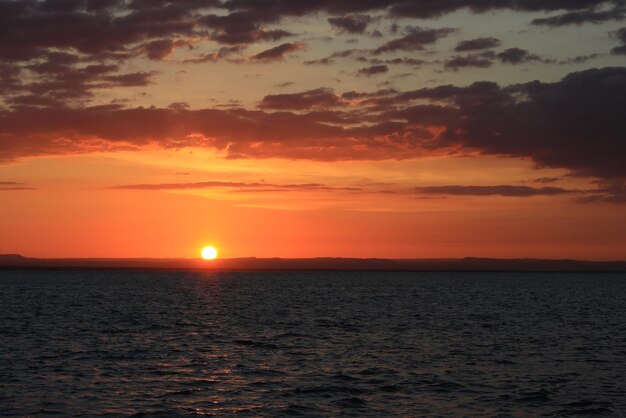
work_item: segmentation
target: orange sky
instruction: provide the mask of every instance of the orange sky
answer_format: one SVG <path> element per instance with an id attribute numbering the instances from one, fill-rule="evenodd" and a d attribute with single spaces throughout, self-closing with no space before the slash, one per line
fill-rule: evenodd
<path id="1" fill-rule="evenodd" d="M 466 256 L 613 259 L 624 258 L 626 225 L 621 205 L 577 203 L 572 196 L 509 197 L 505 196 L 431 196 L 412 193 L 410 187 L 422 184 L 448 184 L 454 178 L 471 176 L 472 184 L 489 184 L 491 171 L 506 175 L 509 182 L 523 184 L 524 175 L 554 175 L 555 170 L 537 173 L 528 162 L 483 158 L 441 158 L 418 161 L 392 162 L 396 169 L 390 170 L 388 162 L 307 163 L 284 161 L 219 161 L 207 166 L 199 163 L 209 156 L 187 156 L 183 153 L 158 151 L 144 154 L 130 153 L 32 159 L 0 167 L 3 176 L 18 179 L 38 190 L 2 191 L 3 204 L 0 208 L 0 250 L 39 257 L 196 257 L 203 245 L 216 245 L 222 257 L 304 257 L 327 256 L 360 257 L 462 257 Z M 329 186 L 329 190 L 280 190 L 276 187 L 246 189 L 231 186 L 174 190 L 124 190 L 111 187 L 130 184 L 179 184 L 216 179 L 229 183 L 311 184 L 315 179 Z M 572 187 L 585 186 L 572 180 Z"/>
<path id="2" fill-rule="evenodd" d="M 626 26 L 615 1 L 583 2 L 456 2 L 352 1 L 334 2 L 294 0 L 163 2 L 14 2 L 0 13 L 4 40 L 0 48 L 0 251 L 39 257 L 198 257 L 203 245 L 216 245 L 222 257 L 506 257 L 626 259 L 626 142 L 623 110 L 626 106 Z"/>

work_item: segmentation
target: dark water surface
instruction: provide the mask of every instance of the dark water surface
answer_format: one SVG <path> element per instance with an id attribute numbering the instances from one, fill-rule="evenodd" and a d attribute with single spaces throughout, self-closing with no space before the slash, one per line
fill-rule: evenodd
<path id="1" fill-rule="evenodd" d="M 626 274 L 391 273 L 262 273 L 220 274 L 133 272 L 10 272 L 0 272 L 0 415 L 139 415 L 346 416 L 626 416 Z"/>

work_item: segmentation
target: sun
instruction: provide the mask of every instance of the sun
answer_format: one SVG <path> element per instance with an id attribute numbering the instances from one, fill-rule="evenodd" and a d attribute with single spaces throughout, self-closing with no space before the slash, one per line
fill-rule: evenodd
<path id="1" fill-rule="evenodd" d="M 211 246 L 205 246 L 201 251 L 201 255 L 203 259 L 208 260 L 212 260 L 216 258 L 217 258 L 218 253 L 215 247 Z"/>

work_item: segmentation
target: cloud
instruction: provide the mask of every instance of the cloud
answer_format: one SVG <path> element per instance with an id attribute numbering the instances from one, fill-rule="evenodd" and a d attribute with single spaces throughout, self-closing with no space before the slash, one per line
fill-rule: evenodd
<path id="1" fill-rule="evenodd" d="M 150 84 L 155 72 L 136 72 L 134 73 L 120 74 L 104 76 L 102 80 L 112 83 L 114 86 L 123 87 L 128 87 L 145 86 Z"/>
<path id="2" fill-rule="evenodd" d="M 249 12 L 235 12 L 225 15 L 219 15 L 211 14 L 202 16 L 197 19 L 198 23 L 211 29 L 210 38 L 215 41 L 228 44 L 247 44 L 262 41 L 277 41 L 286 37 L 292 36 L 293 34 L 284 30 L 278 29 L 269 30 L 262 27 L 263 24 L 269 24 L 278 22 L 281 16 L 268 14 L 258 11 L 251 11 Z"/>
<path id="3" fill-rule="evenodd" d="M 626 168 L 622 157 L 626 151 L 626 142 L 623 132 L 623 110 L 626 106 L 626 67 L 609 67 L 572 73 L 560 81 L 552 83 L 533 82 L 505 87 L 489 82 L 475 83 L 467 87 L 444 86 L 407 92 L 402 97 L 406 99 L 422 98 L 453 103 L 454 108 L 444 107 L 454 115 L 447 115 L 446 130 L 441 141 L 479 150 L 483 153 L 532 158 L 539 166 L 568 168 L 577 174 L 609 178 L 614 177 L 626 177 Z M 414 119 L 410 108 L 400 113 L 410 122 Z"/>
<path id="4" fill-rule="evenodd" d="M 518 48 L 510 48 L 496 54 L 494 51 L 486 51 L 479 53 L 462 56 L 456 55 L 444 62 L 445 69 L 457 71 L 462 68 L 474 67 L 477 68 L 486 68 L 491 67 L 496 59 L 505 64 L 518 65 L 530 62 L 553 62 L 544 60 L 540 57 L 526 50 Z M 581 57 L 581 61 L 585 58 Z"/>
<path id="5" fill-rule="evenodd" d="M 458 43 L 454 50 L 457 52 L 466 52 L 499 47 L 501 43 L 497 38 L 489 37 L 482 37 L 469 40 L 465 40 Z"/>
<path id="6" fill-rule="evenodd" d="M 362 68 L 358 71 L 357 75 L 368 76 L 372 76 L 374 75 L 387 73 L 390 69 L 385 65 L 375 65 L 363 68 Z"/>
<path id="7" fill-rule="evenodd" d="M 614 47 L 611 51 L 612 54 L 615 55 L 626 55 L 626 44 L 616 47 Z"/>
<path id="8" fill-rule="evenodd" d="M 371 59 L 370 62 L 378 64 L 401 65 L 418 66 L 428 63 L 428 62 L 420 59 L 414 58 L 400 57 L 402 58 L 396 58 L 383 60 L 377 59 Z"/>
<path id="9" fill-rule="evenodd" d="M 227 46 L 219 48 L 218 50 L 214 52 L 209 54 L 205 54 L 194 58 L 184 60 L 183 63 L 192 63 L 196 64 L 209 62 L 214 63 L 222 60 L 235 54 L 241 53 L 246 47 L 245 45 L 234 45 L 232 46 Z"/>
<path id="10" fill-rule="evenodd" d="M 440 39 L 446 37 L 457 30 L 449 28 L 432 29 L 417 27 L 410 27 L 407 34 L 403 37 L 392 40 L 382 45 L 373 52 L 376 54 L 398 51 L 409 51 L 424 50 L 426 46 L 436 43 Z"/>
<path id="11" fill-rule="evenodd" d="M 366 53 L 370 51 L 355 49 L 350 49 L 348 50 L 344 50 L 335 52 L 326 57 L 321 58 L 313 60 L 305 61 L 304 64 L 307 65 L 328 65 L 334 63 L 335 59 L 340 58 L 350 58 L 360 53 Z M 362 61 L 359 56 L 358 59 Z"/>
<path id="12" fill-rule="evenodd" d="M 562 178 L 558 177 L 543 177 L 533 180 L 533 182 L 538 183 L 553 183 L 558 181 Z"/>
<path id="13" fill-rule="evenodd" d="M 322 88 L 298 93 L 269 95 L 264 97 L 259 106 L 264 109 L 292 109 L 299 110 L 317 108 L 326 108 L 335 107 L 343 104 L 342 100 L 336 95 L 332 89 Z"/>
<path id="14" fill-rule="evenodd" d="M 289 81 L 285 81 L 287 82 L 282 82 L 275 85 L 275 87 L 280 88 L 284 88 L 289 87 L 295 84 L 296 83 Z"/>
<path id="15" fill-rule="evenodd" d="M 378 12 L 379 16 L 412 18 L 431 18 L 464 9 L 479 13 L 495 10 L 509 10 L 540 12 L 560 11 L 564 14 L 536 20 L 535 24 L 558 25 L 588 21 L 598 22 L 620 18 L 623 14 L 623 0 L 600 1 L 595 0 L 559 1 L 513 0 L 491 1 L 477 0 L 427 1 L 387 0 L 346 0 L 339 2 L 320 0 L 160 0 L 148 1 L 84 0 L 70 1 L 48 0 L 28 0 L 18 1 L 2 0 L 0 4 L 0 24 L 3 34 L 3 41 L 0 45 L 0 57 L 6 62 L 29 61 L 51 51 L 76 52 L 94 60 L 109 59 L 124 60 L 146 52 L 151 59 L 166 59 L 175 48 L 189 42 L 199 42 L 208 39 L 225 44 L 240 45 L 266 41 L 279 41 L 294 34 L 271 25 L 280 25 L 285 18 L 327 13 L 331 15 L 329 22 L 337 28 L 352 34 L 364 33 L 371 18 L 366 12 Z M 442 37 L 445 33 L 416 28 L 405 36 L 381 47 L 381 52 L 400 50 L 420 50 L 426 45 L 434 43 L 429 36 Z M 615 6 L 606 12 L 602 7 Z"/>
<path id="16" fill-rule="evenodd" d="M 294 43 L 285 43 L 273 48 L 268 49 L 261 52 L 251 57 L 251 60 L 261 62 L 265 62 L 278 61 L 284 59 L 286 55 L 298 51 L 305 49 L 305 44 L 298 42 Z"/>
<path id="17" fill-rule="evenodd" d="M 28 187 L 25 183 L 9 181 L 0 181 L 0 192 L 5 191 L 21 191 L 36 190 L 38 189 L 32 187 Z"/>
<path id="18" fill-rule="evenodd" d="M 614 20 L 621 20 L 626 17 L 623 7 L 617 7 L 606 11 L 597 11 L 593 9 L 590 9 L 565 13 L 545 18 L 539 18 L 535 19 L 531 22 L 533 25 L 537 25 L 553 27 L 558 27 L 570 25 L 581 25 L 587 23 L 592 23 L 596 24 Z"/>
<path id="19" fill-rule="evenodd" d="M 617 38 L 621 41 L 622 45 L 614 48 L 610 51 L 614 55 L 626 55 L 626 27 L 625 27 L 618 29 L 615 34 Z"/>
<path id="20" fill-rule="evenodd" d="M 487 68 L 493 65 L 492 55 L 469 55 L 467 56 L 455 56 L 448 60 L 444 62 L 444 67 L 447 69 L 456 71 L 462 68 L 472 67 L 479 68 Z"/>
<path id="21" fill-rule="evenodd" d="M 176 48 L 190 45 L 190 41 L 181 39 L 176 40 L 168 39 L 161 39 L 148 42 L 144 44 L 142 48 L 146 53 L 147 57 L 153 60 L 162 60 L 166 59 L 172 55 Z"/>
<path id="22" fill-rule="evenodd" d="M 492 195 L 511 197 L 528 197 L 544 195 L 550 196 L 574 193 L 573 191 L 557 187 L 549 187 L 535 188 L 527 186 L 503 185 L 487 186 L 465 185 L 448 185 L 444 186 L 438 186 L 416 187 L 415 192 L 422 194 L 451 195 L 464 196 L 494 196 Z"/>
<path id="23" fill-rule="evenodd" d="M 622 5 L 622 0 L 588 0 L 566 1 L 546 1 L 524 0 L 506 0 L 496 1 L 474 0 L 434 1 L 405 1 L 400 0 L 391 2 L 391 13 L 396 16 L 403 17 L 430 18 L 437 17 L 462 9 L 466 8 L 476 13 L 481 13 L 501 9 L 506 9 L 531 12 L 567 10 L 569 11 L 586 10 L 592 10 L 604 4 L 609 4 Z"/>
<path id="24" fill-rule="evenodd" d="M 39 59 L 32 61 L 25 65 L 0 65 L 0 87 L 3 91 L 3 97 L 5 104 L 15 105 L 56 106 L 71 102 L 78 105 L 94 96 L 94 90 L 117 87 L 134 87 L 147 86 L 153 82 L 154 72 L 143 72 L 123 73 L 119 72 L 120 66 L 116 64 L 108 64 L 84 62 L 76 54 L 60 53 L 56 52 L 42 55 Z"/>
<path id="25" fill-rule="evenodd" d="M 319 89 L 266 99 L 266 106 L 283 108 L 275 111 L 235 109 L 125 108 L 118 106 L 96 106 L 80 108 L 19 106 L 0 111 L 0 159 L 8 161 L 27 156 L 81 153 L 105 150 L 130 149 L 159 146 L 166 148 L 202 147 L 216 149 L 228 158 L 281 158 L 324 161 L 405 159 L 458 152 L 468 152 L 528 159 L 540 167 L 563 168 L 575 175 L 617 180 L 626 178 L 623 110 L 626 106 L 626 67 L 609 67 L 572 73 L 556 82 L 532 82 L 507 86 L 485 81 L 464 86 L 444 85 L 410 91 L 348 92 L 340 99 L 333 98 L 331 90 Z M 336 100 L 350 101 L 350 106 L 327 107 Z"/>
<path id="26" fill-rule="evenodd" d="M 304 61 L 304 63 L 302 64 L 309 65 L 329 65 L 333 63 L 333 62 L 331 59 L 327 58 L 322 58 L 320 59 Z"/>
<path id="27" fill-rule="evenodd" d="M 0 160 L 7 161 L 24 156 L 82 153 L 100 150 L 139 149 L 145 146 L 156 145 L 167 148 L 179 148 L 192 146 L 213 148 L 224 151 L 230 158 L 253 157 L 277 157 L 315 159 L 331 159 L 345 158 L 352 153 L 353 144 L 334 144 L 335 154 L 329 155 L 325 146 L 320 146 L 318 141 L 327 142 L 329 147 L 332 141 L 348 134 L 339 124 L 348 122 L 355 123 L 355 119 L 340 112 L 297 114 L 287 112 L 267 113 L 261 111 L 206 109 L 197 110 L 146 108 L 123 109 L 116 106 L 96 106 L 77 109 L 59 107 L 55 108 L 21 107 L 11 111 L 0 111 L 0 136 L 4 139 L 0 144 Z"/>
<path id="28" fill-rule="evenodd" d="M 526 50 L 518 48 L 510 48 L 497 54 L 498 59 L 503 63 L 516 65 L 529 62 L 538 61 L 543 61 L 540 57 Z"/>
<path id="29" fill-rule="evenodd" d="M 101 57 L 105 54 L 126 53 L 131 45 L 174 36 L 194 36 L 195 23 L 191 17 L 195 6 L 190 2 L 173 2 L 165 1 L 148 5 L 133 2 L 134 8 L 126 8 L 122 2 L 111 3 L 109 8 L 93 7 L 94 1 L 63 2 L 52 0 L 38 1 L 3 1 L 0 5 L 0 25 L 3 31 L 3 41 L 0 47 L 0 57 L 11 60 L 28 60 L 36 58 L 49 49 L 73 50 L 83 54 Z M 217 4 L 209 1 L 205 5 Z"/>
<path id="30" fill-rule="evenodd" d="M 616 48 L 611 49 L 611 54 L 616 55 L 626 55 L 626 45 L 623 45 L 619 46 L 614 47 Z"/>
<path id="31" fill-rule="evenodd" d="M 598 193 L 581 197 L 580 200 L 584 203 L 604 202 L 616 204 L 626 204 L 626 179 L 603 179 L 598 182 L 599 186 Z"/>
<path id="32" fill-rule="evenodd" d="M 344 99 L 349 100 L 370 99 L 374 98 L 387 97 L 397 94 L 399 92 L 395 89 L 383 89 L 373 92 L 369 92 L 349 91 L 342 94 L 341 97 Z"/>
<path id="33" fill-rule="evenodd" d="M 369 15 L 353 15 L 349 16 L 333 17 L 327 19 L 330 24 L 341 32 L 352 34 L 361 34 L 365 32 L 368 26 L 372 19 Z"/>
<path id="34" fill-rule="evenodd" d="M 215 181 L 208 181 L 206 182 L 178 183 L 142 184 L 135 184 L 115 186 L 111 189 L 130 190 L 184 190 L 195 189 L 218 188 L 234 188 L 249 191 L 311 191 L 360 191 L 363 189 L 356 187 L 335 187 L 317 183 L 289 184 L 255 183 Z"/>
<path id="35" fill-rule="evenodd" d="M 594 53 L 596 54 L 581 55 L 565 59 L 558 62 L 560 64 L 580 64 L 597 58 L 601 56 L 601 54 L 600 54 Z"/>

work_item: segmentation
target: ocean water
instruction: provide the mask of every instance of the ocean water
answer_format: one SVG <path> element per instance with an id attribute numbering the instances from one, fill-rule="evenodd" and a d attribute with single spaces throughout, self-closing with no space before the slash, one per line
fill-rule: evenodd
<path id="1" fill-rule="evenodd" d="M 59 415 L 216 416 L 552 416 L 626 416 L 626 274 L 489 273 L 226 273 L 0 271 L 0 415 L 17 416 Z"/>

